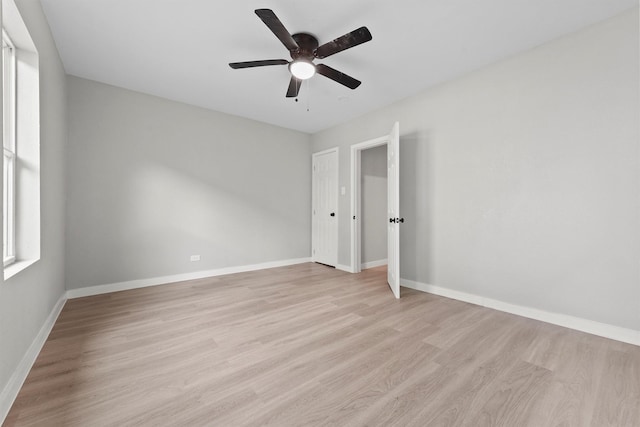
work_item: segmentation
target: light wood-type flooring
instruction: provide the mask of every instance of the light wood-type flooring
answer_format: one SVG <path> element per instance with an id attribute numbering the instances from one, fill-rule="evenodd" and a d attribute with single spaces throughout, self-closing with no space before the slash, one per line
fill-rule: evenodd
<path id="1" fill-rule="evenodd" d="M 441 297 L 405 289 L 400 300 L 394 299 L 386 284 L 384 268 L 353 275 L 315 264 L 291 266 L 68 300 L 6 420 L 5 426 L 474 426 L 640 426 L 640 347 L 626 344 Z"/>

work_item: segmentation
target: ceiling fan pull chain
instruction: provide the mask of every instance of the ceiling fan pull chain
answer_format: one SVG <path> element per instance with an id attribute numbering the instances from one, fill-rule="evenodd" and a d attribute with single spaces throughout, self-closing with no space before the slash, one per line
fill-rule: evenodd
<path id="1" fill-rule="evenodd" d="M 306 88 L 307 96 L 307 112 L 311 111 L 310 110 L 310 100 L 311 96 L 310 85 L 310 81 L 308 78 L 306 81 L 307 90 Z"/>

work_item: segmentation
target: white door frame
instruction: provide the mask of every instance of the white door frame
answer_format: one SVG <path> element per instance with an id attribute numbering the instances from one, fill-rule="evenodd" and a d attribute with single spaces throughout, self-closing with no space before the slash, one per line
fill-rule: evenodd
<path id="1" fill-rule="evenodd" d="M 311 235 L 312 249 L 311 260 L 316 263 L 316 258 L 314 252 L 316 235 L 315 230 L 315 224 L 314 211 L 315 207 L 314 202 L 315 176 L 313 168 L 314 168 L 315 160 L 317 156 L 325 155 L 330 153 L 335 152 L 337 161 L 336 170 L 336 190 L 335 219 L 336 223 L 334 235 L 335 249 L 335 268 L 338 264 L 339 231 L 339 174 L 339 163 L 340 159 L 339 154 L 339 147 L 334 147 L 318 152 L 312 153 L 312 207 L 311 211 L 312 237 Z"/>
<path id="2" fill-rule="evenodd" d="M 371 148 L 388 144 L 389 140 L 389 135 L 381 137 L 351 145 L 351 231 L 351 273 L 357 273 L 361 272 L 361 199 L 361 151 Z"/>

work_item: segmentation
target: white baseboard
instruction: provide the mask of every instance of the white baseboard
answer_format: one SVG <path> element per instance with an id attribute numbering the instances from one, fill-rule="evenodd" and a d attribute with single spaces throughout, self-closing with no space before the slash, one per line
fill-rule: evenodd
<path id="1" fill-rule="evenodd" d="M 338 264 L 334 267 L 338 270 L 344 271 L 349 273 L 353 273 L 351 266 L 347 265 Z"/>
<path id="2" fill-rule="evenodd" d="M 294 259 L 268 262 L 257 264 L 231 267 L 180 274 L 144 279 L 121 282 L 67 290 L 67 298 L 71 299 L 102 294 L 107 293 L 140 288 L 160 285 L 177 282 L 204 278 L 252 271 L 294 265 L 308 262 L 312 262 L 310 258 Z"/>
<path id="3" fill-rule="evenodd" d="M 382 259 L 380 260 L 367 262 L 361 264 L 361 269 L 366 269 L 389 265 L 388 264 L 388 260 L 386 259 Z"/>
<path id="4" fill-rule="evenodd" d="M 41 350 L 49 335 L 67 299 L 64 293 L 55 305 L 38 333 L 4 388 L 0 394 L 0 424 L 3 423 L 8 413 Z"/>
<path id="5" fill-rule="evenodd" d="M 640 331 L 620 327 L 564 314 L 553 313 L 538 309 L 513 304 L 485 297 L 409 280 L 401 279 L 401 286 L 445 297 L 462 301 L 513 314 L 545 322 L 619 341 L 640 346 Z"/>

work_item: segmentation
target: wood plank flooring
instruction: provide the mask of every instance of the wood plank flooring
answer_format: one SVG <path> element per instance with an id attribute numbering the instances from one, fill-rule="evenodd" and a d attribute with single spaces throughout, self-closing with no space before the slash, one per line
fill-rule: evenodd
<path id="1" fill-rule="evenodd" d="M 640 347 L 629 345 L 449 299 L 405 289 L 401 300 L 395 300 L 387 286 L 384 267 L 353 275 L 315 264 L 299 265 L 68 300 L 6 420 L 5 426 L 456 426 L 640 426 Z"/>

